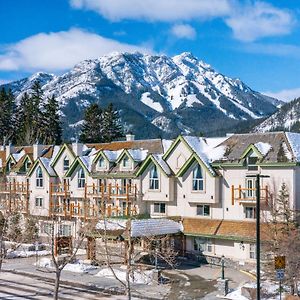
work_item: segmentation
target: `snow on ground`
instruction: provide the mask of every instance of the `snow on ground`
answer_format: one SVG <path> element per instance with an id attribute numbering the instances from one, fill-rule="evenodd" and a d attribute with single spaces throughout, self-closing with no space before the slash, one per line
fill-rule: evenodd
<path id="1" fill-rule="evenodd" d="M 132 275 L 130 276 L 130 280 L 132 283 L 143 284 L 151 284 L 153 276 L 153 270 L 145 270 L 141 271 L 134 271 Z M 113 278 L 115 278 L 110 268 L 105 268 L 101 270 L 94 276 L 102 277 Z M 114 272 L 117 278 L 122 281 L 126 281 L 126 270 L 123 268 L 118 269 L 114 268 Z"/>
<path id="2" fill-rule="evenodd" d="M 69 263 L 64 267 L 64 271 L 68 271 L 78 273 L 86 273 L 91 270 L 97 269 L 97 267 L 89 265 L 90 264 L 85 264 L 80 260 L 79 260 L 74 263 Z M 54 268 L 53 265 L 52 260 L 49 258 L 40 258 L 37 263 L 33 264 L 39 267 L 46 268 Z"/>
<path id="3" fill-rule="evenodd" d="M 163 112 L 163 108 L 159 102 L 155 102 L 154 100 L 150 98 L 150 93 L 148 92 L 144 92 L 146 93 L 143 93 L 140 100 L 146 105 L 155 110 L 161 113 Z"/>
<path id="4" fill-rule="evenodd" d="M 10 250 L 12 251 L 8 251 L 6 257 L 7 258 L 11 259 L 12 258 L 22 258 L 34 256 L 43 256 L 51 254 L 49 253 L 51 252 L 47 250 L 35 251 L 17 250 Z"/>

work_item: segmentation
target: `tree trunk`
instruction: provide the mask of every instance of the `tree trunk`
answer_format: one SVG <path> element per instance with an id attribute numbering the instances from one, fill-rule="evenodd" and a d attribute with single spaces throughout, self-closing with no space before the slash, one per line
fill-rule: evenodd
<path id="1" fill-rule="evenodd" d="M 57 269 L 56 272 L 55 284 L 53 298 L 54 300 L 58 300 L 59 299 L 58 296 L 60 282 L 61 270 L 59 269 Z"/>

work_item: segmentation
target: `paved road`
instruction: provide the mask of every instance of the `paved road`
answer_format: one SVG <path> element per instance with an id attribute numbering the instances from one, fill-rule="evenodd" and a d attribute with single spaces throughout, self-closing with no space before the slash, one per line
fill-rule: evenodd
<path id="1" fill-rule="evenodd" d="M 30 300 L 37 299 L 41 300 L 52 299 L 53 287 L 53 283 L 50 283 L 43 280 L 15 274 L 5 272 L 1 272 L 0 285 L 0 299 L 11 300 L 15 300 L 26 299 Z M 113 296 L 95 291 L 89 290 L 63 285 L 61 285 L 59 295 L 59 299 L 63 300 L 67 300 L 98 299 L 126 299 L 122 296 Z"/>

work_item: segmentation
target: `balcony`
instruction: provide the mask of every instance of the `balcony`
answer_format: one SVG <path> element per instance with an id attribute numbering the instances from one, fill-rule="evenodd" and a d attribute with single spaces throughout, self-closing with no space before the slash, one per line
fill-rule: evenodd
<path id="1" fill-rule="evenodd" d="M 17 194 L 19 195 L 24 194 L 28 194 L 29 192 L 29 184 L 24 182 L 21 183 L 17 182 L 7 182 L 5 183 L 1 183 L 0 186 L 0 194 Z"/>
<path id="2" fill-rule="evenodd" d="M 50 195 L 55 196 L 62 196 L 66 198 L 70 196 L 70 194 L 69 185 L 66 183 L 60 184 L 56 184 L 50 183 Z"/>
<path id="3" fill-rule="evenodd" d="M 233 184 L 231 187 L 232 205 L 234 205 L 236 201 L 241 205 L 242 204 L 255 204 L 256 202 L 256 188 L 244 188 L 240 185 L 236 188 Z M 260 192 L 260 200 L 266 203 L 267 205 L 270 200 L 270 194 L 268 186 L 264 186 L 266 187 L 261 187 Z"/>
<path id="4" fill-rule="evenodd" d="M 86 198 L 90 197 L 94 198 L 109 199 L 116 199 L 130 201 L 136 200 L 137 194 L 137 189 L 136 185 L 131 185 L 127 184 L 126 186 L 114 185 L 111 184 L 98 186 L 94 184 L 92 185 L 86 185 L 85 190 Z"/>

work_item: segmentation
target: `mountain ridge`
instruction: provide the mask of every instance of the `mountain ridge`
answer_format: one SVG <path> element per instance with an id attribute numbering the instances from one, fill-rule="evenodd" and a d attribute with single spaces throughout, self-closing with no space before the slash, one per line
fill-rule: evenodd
<path id="1" fill-rule="evenodd" d="M 60 76 L 40 72 L 21 80 L 3 85 L 7 88 L 11 88 L 18 100 L 24 92 L 30 92 L 31 84 L 36 80 L 40 80 L 45 96 L 55 95 L 60 105 L 66 138 L 74 136 L 80 127 L 84 110 L 91 102 L 98 102 L 102 107 L 112 102 L 119 111 L 126 131 L 131 131 L 141 138 L 158 136 L 169 137 L 182 133 L 189 134 L 197 134 L 201 131 L 207 135 L 214 134 L 212 132 L 228 130 L 241 123 L 256 121 L 262 118 L 266 118 L 277 110 L 277 106 L 281 104 L 279 100 L 263 95 L 253 90 L 239 79 L 234 79 L 217 72 L 209 65 L 193 56 L 189 51 L 170 57 L 163 55 L 152 55 L 137 53 L 115 53 L 83 61 L 75 65 L 73 69 Z"/>

